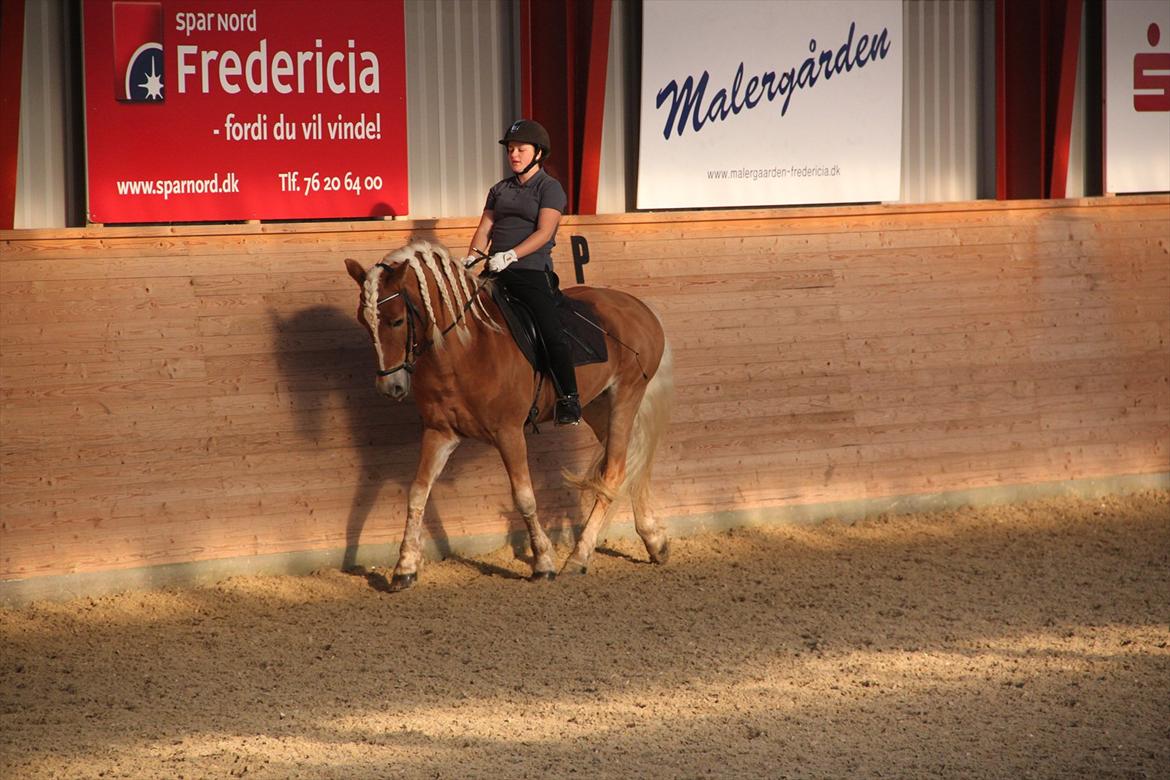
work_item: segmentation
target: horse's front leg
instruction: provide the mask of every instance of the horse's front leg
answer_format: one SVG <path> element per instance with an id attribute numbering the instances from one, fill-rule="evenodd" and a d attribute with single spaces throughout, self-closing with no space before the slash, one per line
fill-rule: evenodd
<path id="1" fill-rule="evenodd" d="M 428 428 L 423 431 L 420 459 L 415 479 L 409 488 L 406 523 L 398 561 L 391 580 L 390 590 L 394 592 L 406 589 L 415 583 L 421 558 L 421 535 L 424 511 L 432 486 L 460 441 L 454 433 Z"/>
<path id="2" fill-rule="evenodd" d="M 530 579 L 534 581 L 554 579 L 555 568 L 552 556 L 552 546 L 538 519 L 536 501 L 531 482 L 526 445 L 522 429 L 517 427 L 503 432 L 496 437 L 496 443 L 510 480 L 515 505 L 528 527 L 533 557 L 533 572 Z"/>

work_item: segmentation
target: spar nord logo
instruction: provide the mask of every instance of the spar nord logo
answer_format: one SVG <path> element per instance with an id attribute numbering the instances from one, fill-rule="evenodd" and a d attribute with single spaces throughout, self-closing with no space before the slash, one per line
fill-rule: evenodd
<path id="1" fill-rule="evenodd" d="M 163 12 L 161 2 L 134 2 L 130 0 L 119 0 L 113 3 L 113 36 L 115 99 L 120 102 L 141 103 L 162 103 L 164 99 Z"/>

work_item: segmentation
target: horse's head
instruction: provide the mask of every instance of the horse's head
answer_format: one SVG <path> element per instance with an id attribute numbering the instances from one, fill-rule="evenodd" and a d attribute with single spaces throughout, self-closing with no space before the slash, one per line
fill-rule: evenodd
<path id="1" fill-rule="evenodd" d="M 357 318 L 371 335 L 375 348 L 378 362 L 376 386 L 381 393 L 397 400 L 403 400 L 409 393 L 414 362 L 418 355 L 420 338 L 425 324 L 417 308 L 410 298 L 406 283 L 408 278 L 406 263 L 389 264 L 379 263 L 367 271 L 356 260 L 346 259 L 346 269 L 361 289 Z"/>
<path id="2" fill-rule="evenodd" d="M 416 361 L 426 353 L 444 353 L 446 335 L 453 333 L 464 346 L 471 343 L 471 325 L 498 333 L 504 332 L 487 311 L 479 299 L 483 284 L 477 284 L 466 268 L 442 247 L 425 241 L 418 241 L 391 254 L 368 270 L 352 259 L 346 259 L 346 269 L 362 290 L 357 318 L 371 334 L 378 357 L 377 387 L 383 393 L 400 401 L 408 394 Z"/>

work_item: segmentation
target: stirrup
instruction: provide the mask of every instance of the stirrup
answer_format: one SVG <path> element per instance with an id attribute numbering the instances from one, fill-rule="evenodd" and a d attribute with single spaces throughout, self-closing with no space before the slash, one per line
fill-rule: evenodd
<path id="1" fill-rule="evenodd" d="M 578 395 L 575 393 L 571 393 L 557 399 L 555 406 L 555 424 L 559 426 L 564 425 L 578 425 L 581 419 L 581 408 Z"/>

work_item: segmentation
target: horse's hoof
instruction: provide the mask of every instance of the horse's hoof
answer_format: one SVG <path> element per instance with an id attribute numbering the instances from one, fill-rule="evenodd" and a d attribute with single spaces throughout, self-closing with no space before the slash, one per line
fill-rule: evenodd
<path id="1" fill-rule="evenodd" d="M 542 571 L 538 572 L 533 572 L 528 579 L 531 582 L 549 582 L 554 581 L 557 575 L 552 571 Z"/>
<path id="2" fill-rule="evenodd" d="M 564 577 L 568 577 L 583 576 L 587 574 L 587 566 L 573 561 L 568 561 L 562 568 L 559 576 Z"/>
<path id="3" fill-rule="evenodd" d="M 391 580 L 389 588 L 389 592 L 399 592 L 408 589 L 416 583 L 417 579 L 417 573 L 411 573 L 407 574 L 394 574 Z"/>
<path id="4" fill-rule="evenodd" d="M 664 541 L 662 545 L 658 551 L 650 555 L 651 561 L 655 564 L 660 565 L 664 565 L 668 562 L 670 555 L 670 545 L 669 541 Z"/>

